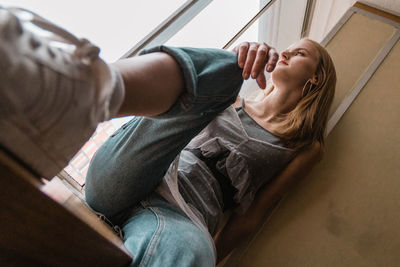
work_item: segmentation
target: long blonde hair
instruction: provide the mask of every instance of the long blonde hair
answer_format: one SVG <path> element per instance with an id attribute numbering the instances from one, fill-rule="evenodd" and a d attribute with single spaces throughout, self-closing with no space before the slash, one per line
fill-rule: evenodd
<path id="1" fill-rule="evenodd" d="M 316 70 L 317 82 L 315 85 L 310 82 L 306 83 L 303 89 L 303 96 L 293 110 L 288 113 L 280 115 L 274 128 L 273 133 L 285 140 L 288 146 L 297 149 L 302 149 L 318 141 L 322 146 L 324 143 L 325 133 L 329 110 L 334 97 L 336 82 L 336 73 L 333 61 L 325 48 L 315 41 L 308 39 L 304 39 L 314 45 L 319 52 L 320 56 L 320 60 Z M 272 91 L 271 87 L 268 92 Z"/>

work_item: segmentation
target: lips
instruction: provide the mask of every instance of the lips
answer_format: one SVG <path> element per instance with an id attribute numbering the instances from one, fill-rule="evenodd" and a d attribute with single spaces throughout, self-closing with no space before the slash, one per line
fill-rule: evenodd
<path id="1" fill-rule="evenodd" d="M 288 65 L 288 63 L 283 60 L 281 60 L 277 63 L 279 64 Z"/>

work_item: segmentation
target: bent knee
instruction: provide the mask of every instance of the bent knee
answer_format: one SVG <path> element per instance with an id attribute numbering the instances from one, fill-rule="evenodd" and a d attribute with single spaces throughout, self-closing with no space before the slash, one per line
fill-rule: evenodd
<path id="1" fill-rule="evenodd" d="M 160 266 L 198 266 L 200 267 L 215 266 L 215 257 L 213 245 L 207 235 L 202 231 L 190 220 L 180 212 L 170 208 L 152 206 L 142 209 L 127 221 L 124 227 L 125 237 L 125 245 L 129 251 L 133 254 L 134 260 L 133 265 Z"/>

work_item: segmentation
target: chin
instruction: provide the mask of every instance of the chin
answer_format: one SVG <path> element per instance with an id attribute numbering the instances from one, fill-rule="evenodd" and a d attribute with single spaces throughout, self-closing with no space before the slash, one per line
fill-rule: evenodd
<path id="1" fill-rule="evenodd" d="M 278 85 L 282 83 L 286 83 L 288 81 L 289 77 L 289 76 L 286 72 L 286 71 L 280 68 L 276 68 L 271 74 L 271 79 L 274 85 L 278 86 Z"/>

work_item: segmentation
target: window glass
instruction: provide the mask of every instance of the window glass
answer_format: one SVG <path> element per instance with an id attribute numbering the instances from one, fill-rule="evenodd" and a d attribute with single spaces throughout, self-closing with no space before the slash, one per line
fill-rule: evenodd
<path id="1" fill-rule="evenodd" d="M 101 56 L 108 61 L 114 61 L 120 57 L 131 48 L 157 26 L 167 18 L 177 9 L 187 1 L 185 0 L 172 0 L 164 1 L 156 0 L 134 1 L 119 0 L 107 1 L 81 0 L 58 1 L 52 0 L 3 0 L 0 4 L 6 6 L 19 6 L 33 11 L 62 27 L 70 31 L 79 37 L 84 37 L 100 47 L 102 49 Z"/>
<path id="2" fill-rule="evenodd" d="M 181 46 L 204 47 L 222 48 L 241 28 L 245 26 L 248 21 L 257 14 L 260 9 L 260 0 L 214 0 L 197 16 L 168 41 L 167 45 Z M 258 29 L 256 24 L 246 35 L 248 41 L 257 41 L 258 37 Z"/>

